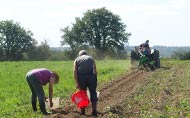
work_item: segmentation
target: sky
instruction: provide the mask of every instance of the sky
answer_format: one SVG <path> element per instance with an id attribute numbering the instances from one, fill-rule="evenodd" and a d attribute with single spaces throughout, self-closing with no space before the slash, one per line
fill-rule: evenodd
<path id="1" fill-rule="evenodd" d="M 12 20 L 15 22 L 20 23 L 20 26 L 28 30 L 32 31 L 34 37 L 39 43 L 47 39 L 49 47 L 60 47 L 61 45 L 60 41 L 63 34 L 64 33 L 59 30 L 68 26 L 72 26 L 72 23 L 75 23 L 75 18 L 78 17 L 82 18 L 84 13 L 88 10 L 100 8 L 104 7 L 113 13 L 120 16 L 121 20 L 126 26 L 126 32 L 130 32 L 132 34 L 129 38 L 128 44 L 134 46 L 139 45 L 149 39 L 149 46 L 154 46 L 158 45 L 163 46 L 190 46 L 190 0 L 0 0 L 0 21 L 7 20 Z"/>

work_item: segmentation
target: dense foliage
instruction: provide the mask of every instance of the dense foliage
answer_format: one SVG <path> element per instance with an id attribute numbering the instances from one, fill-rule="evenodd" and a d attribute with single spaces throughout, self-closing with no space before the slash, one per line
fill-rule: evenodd
<path id="1" fill-rule="evenodd" d="M 37 41 L 32 37 L 33 35 L 31 31 L 24 28 L 18 23 L 12 20 L 0 21 L 0 61 L 10 61 L 33 60 L 68 60 L 76 58 L 78 51 L 82 49 L 86 49 L 94 58 L 99 59 L 107 58 L 126 59 L 127 55 L 124 49 L 124 45 L 128 42 L 128 39 L 131 34 L 125 32 L 126 25 L 122 24 L 120 17 L 116 15 L 104 8 L 89 10 L 85 13 L 83 18 L 76 18 L 76 23 L 74 23 L 72 28 L 67 27 L 61 30 L 64 34 L 62 37 L 61 45 L 69 45 L 69 49 L 65 50 L 52 50 L 48 44 L 46 40 L 39 45 Z"/>
<path id="2" fill-rule="evenodd" d="M 63 28 L 62 31 L 64 33 L 62 37 L 63 39 L 61 42 L 62 45 L 69 45 L 74 52 L 78 49 L 83 48 L 89 48 L 94 50 L 99 57 L 104 55 L 105 53 L 110 54 L 115 54 L 119 53 L 124 50 L 124 44 L 128 42 L 128 39 L 131 34 L 125 32 L 126 25 L 125 25 L 121 22 L 121 18 L 117 15 L 116 15 L 109 11 L 105 8 L 101 8 L 99 9 L 88 10 L 82 18 L 76 18 L 75 21 L 76 21 L 71 28 L 69 27 Z"/>
<path id="3" fill-rule="evenodd" d="M 28 50 L 32 45 L 32 40 L 33 40 L 31 31 L 28 31 L 24 29 L 24 28 L 19 25 L 19 23 L 15 23 L 11 20 L 12 21 L 1 21 L 0 24 L 0 46 L 1 56 L 5 58 L 5 60 L 20 60 L 22 57 L 22 53 L 27 52 Z"/>
<path id="4" fill-rule="evenodd" d="M 0 21 L 0 61 L 11 61 L 30 60 L 62 60 L 64 59 L 63 52 L 51 50 L 51 49 L 46 40 L 39 45 L 38 46 L 38 42 L 32 37 L 33 35 L 31 31 L 29 30 L 24 29 L 26 28 L 21 27 L 19 23 L 16 23 L 11 20 L 8 20 L 4 21 Z"/>
<path id="5" fill-rule="evenodd" d="M 177 52 L 176 50 L 172 56 L 174 58 L 182 60 L 190 60 L 190 50 L 186 51 L 182 50 L 177 50 Z"/>

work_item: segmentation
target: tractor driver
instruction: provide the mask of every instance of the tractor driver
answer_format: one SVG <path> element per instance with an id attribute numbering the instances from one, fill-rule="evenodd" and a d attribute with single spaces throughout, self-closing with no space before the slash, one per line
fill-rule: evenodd
<path id="1" fill-rule="evenodd" d="M 145 40 L 147 41 L 143 43 L 139 46 L 143 54 L 144 55 L 148 57 L 151 53 L 151 51 L 149 45 L 149 40 Z"/>

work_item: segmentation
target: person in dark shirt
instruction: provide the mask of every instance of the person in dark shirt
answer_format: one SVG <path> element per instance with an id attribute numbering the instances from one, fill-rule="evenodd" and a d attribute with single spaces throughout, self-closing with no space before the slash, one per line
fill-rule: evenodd
<path id="1" fill-rule="evenodd" d="M 149 40 L 146 40 L 146 42 L 141 44 L 140 46 L 139 46 L 141 50 L 145 56 L 149 56 L 151 52 L 149 45 Z"/>
<path id="2" fill-rule="evenodd" d="M 74 61 L 74 77 L 76 84 L 76 88 L 80 89 L 81 90 L 86 90 L 88 86 L 88 88 L 90 93 L 90 98 L 92 105 L 92 115 L 97 116 L 97 102 L 98 100 L 96 91 L 97 85 L 97 75 L 96 64 L 94 60 L 91 56 L 88 56 L 86 51 L 85 50 L 81 50 L 79 53 L 79 55 Z M 84 115 L 85 113 L 85 108 L 81 108 L 81 115 Z"/>

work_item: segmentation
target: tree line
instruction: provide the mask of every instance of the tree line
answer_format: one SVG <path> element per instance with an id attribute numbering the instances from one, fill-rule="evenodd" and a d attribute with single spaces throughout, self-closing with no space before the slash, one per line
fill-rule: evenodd
<path id="1" fill-rule="evenodd" d="M 158 49 L 160 53 L 160 56 L 164 58 L 170 58 L 182 60 L 190 60 L 190 47 L 188 46 L 179 46 L 181 47 L 173 46 L 153 46 L 153 48 Z"/>
<path id="2" fill-rule="evenodd" d="M 79 50 L 84 49 L 88 50 L 90 54 L 96 58 L 102 59 L 106 57 L 117 58 L 126 58 L 125 45 L 128 41 L 129 37 L 131 33 L 126 32 L 126 26 L 121 20 L 120 16 L 115 14 L 103 7 L 97 9 L 87 10 L 82 18 L 76 17 L 74 22 L 71 27 L 67 26 L 67 27 L 61 29 L 62 35 L 62 40 L 60 43 L 61 46 L 69 46 L 69 50 L 60 51 L 52 50 L 48 43 L 45 39 L 39 46 L 37 40 L 33 38 L 33 34 L 32 31 L 28 30 L 23 27 L 17 22 L 10 20 L 0 21 L 0 61 L 8 61 L 31 60 L 65 60 L 74 59 L 78 53 Z"/>

